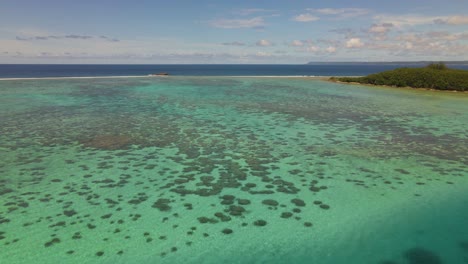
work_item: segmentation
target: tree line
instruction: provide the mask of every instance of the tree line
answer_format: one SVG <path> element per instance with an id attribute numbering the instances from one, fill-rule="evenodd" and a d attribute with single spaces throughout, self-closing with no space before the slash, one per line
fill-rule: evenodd
<path id="1" fill-rule="evenodd" d="M 332 77 L 331 81 L 352 82 L 365 84 L 380 85 L 403 87 L 424 88 L 442 90 L 447 90 L 468 91 L 468 71 L 448 68 L 444 63 L 432 63 L 422 68 L 399 68 L 392 70 L 369 75 L 364 77 Z"/>

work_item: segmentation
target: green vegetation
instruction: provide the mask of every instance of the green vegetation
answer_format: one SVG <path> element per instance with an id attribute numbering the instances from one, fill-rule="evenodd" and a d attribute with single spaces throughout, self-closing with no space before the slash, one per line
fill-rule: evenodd
<path id="1" fill-rule="evenodd" d="M 363 84 L 382 85 L 401 87 L 424 88 L 440 90 L 447 90 L 468 91 L 468 71 L 448 68 L 444 63 L 432 63 L 423 68 L 400 68 L 375 74 L 373 74 L 363 77 L 333 77 L 329 80 L 335 81 L 348 82 L 354 82 Z"/>

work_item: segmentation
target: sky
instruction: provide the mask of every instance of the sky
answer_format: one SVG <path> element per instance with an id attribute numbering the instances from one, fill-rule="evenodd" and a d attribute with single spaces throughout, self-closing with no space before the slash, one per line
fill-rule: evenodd
<path id="1" fill-rule="evenodd" d="M 301 64 L 309 62 L 348 61 L 431 61 L 468 60 L 468 0 L 388 0 L 384 1 L 370 0 L 337 1 L 291 0 L 287 1 L 223 0 L 155 0 L 151 1 L 91 0 L 0 0 L 0 63 L 80 63 L 103 64 Z"/>

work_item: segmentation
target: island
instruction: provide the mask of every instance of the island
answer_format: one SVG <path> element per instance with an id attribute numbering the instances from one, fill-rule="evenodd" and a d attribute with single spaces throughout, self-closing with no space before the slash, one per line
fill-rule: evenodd
<path id="1" fill-rule="evenodd" d="M 161 72 L 157 73 L 150 74 L 147 76 L 169 76 L 169 73 L 165 72 Z"/>
<path id="2" fill-rule="evenodd" d="M 361 77 L 331 77 L 330 81 L 350 83 L 354 83 L 374 85 L 384 86 L 401 87 L 421 88 L 439 90 L 468 91 L 468 70 L 453 69 L 449 68 L 443 63 L 431 63 L 425 67 L 417 68 L 399 68 L 392 70 L 382 72 Z"/>

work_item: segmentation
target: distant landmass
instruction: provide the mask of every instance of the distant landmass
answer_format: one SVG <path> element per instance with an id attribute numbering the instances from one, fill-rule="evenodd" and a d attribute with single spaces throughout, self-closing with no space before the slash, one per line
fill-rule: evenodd
<path id="1" fill-rule="evenodd" d="M 334 77 L 330 78 L 331 81 L 335 81 L 351 83 L 356 83 L 376 85 L 382 85 L 398 87 L 404 87 L 421 88 L 441 90 L 468 91 L 468 71 L 466 70 L 448 68 L 445 63 L 431 63 L 423 67 L 403 67 L 361 77 Z"/>
<path id="2" fill-rule="evenodd" d="M 409 65 L 407 66 L 414 65 L 425 65 L 435 62 L 433 61 L 388 61 L 384 62 L 309 62 L 306 64 L 311 65 Z M 445 64 L 450 65 L 468 65 L 468 61 L 441 61 Z"/>

